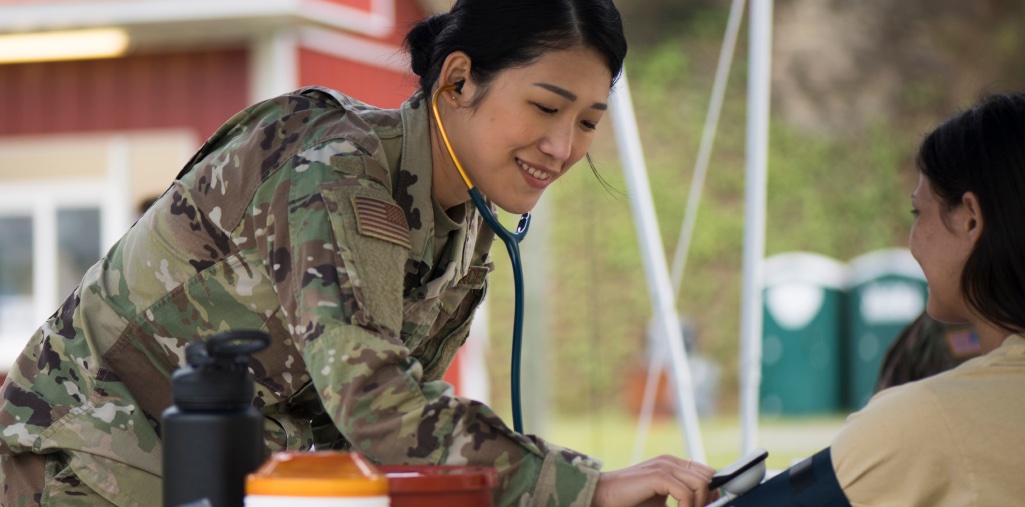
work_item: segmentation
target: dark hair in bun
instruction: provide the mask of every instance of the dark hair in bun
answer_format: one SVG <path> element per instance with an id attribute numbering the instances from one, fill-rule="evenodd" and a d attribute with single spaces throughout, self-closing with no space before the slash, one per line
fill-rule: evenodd
<path id="1" fill-rule="evenodd" d="M 498 73 L 506 69 L 530 64 L 547 50 L 562 50 L 580 46 L 594 49 L 603 55 L 613 77 L 610 88 L 621 71 L 627 48 L 620 15 L 611 0 L 458 0 L 449 13 L 432 16 L 416 25 L 406 36 L 405 45 L 410 54 L 412 71 L 419 77 L 420 88 L 429 95 L 437 80 L 446 56 L 457 51 L 464 51 L 473 61 L 471 76 L 484 89 Z"/>

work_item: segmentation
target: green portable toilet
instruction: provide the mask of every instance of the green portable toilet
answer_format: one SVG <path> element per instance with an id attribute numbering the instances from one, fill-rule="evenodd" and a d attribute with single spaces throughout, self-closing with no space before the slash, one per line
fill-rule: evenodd
<path id="1" fill-rule="evenodd" d="M 818 414 L 836 412 L 842 410 L 841 367 L 840 355 L 844 291 L 848 275 L 848 267 L 837 260 L 813 253 L 791 252 L 767 258 L 764 265 L 762 367 L 760 390 L 760 412 L 764 415 L 795 414 Z"/>
<path id="2" fill-rule="evenodd" d="M 878 379 L 883 358 L 887 350 L 900 332 L 924 311 L 927 295 L 927 288 L 924 276 L 918 264 L 907 249 L 887 249 L 867 253 L 850 261 L 851 277 L 847 293 L 849 326 L 845 348 L 846 386 L 846 402 L 851 410 L 857 410 L 863 407 L 871 397 Z"/>

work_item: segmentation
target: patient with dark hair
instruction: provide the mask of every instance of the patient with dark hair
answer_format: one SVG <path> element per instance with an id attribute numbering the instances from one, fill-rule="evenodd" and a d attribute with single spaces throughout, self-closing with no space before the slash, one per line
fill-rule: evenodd
<path id="1" fill-rule="evenodd" d="M 963 326 L 969 333 L 958 346 L 976 349 L 981 355 L 948 370 L 908 372 L 888 376 L 885 369 L 880 383 L 895 386 L 880 390 L 861 411 L 851 415 L 830 446 L 736 498 L 714 504 L 741 507 L 765 506 L 838 507 L 852 506 L 931 507 L 1023 505 L 1025 491 L 1021 473 L 1025 466 L 1025 302 L 1025 93 L 994 95 L 944 123 L 924 138 L 918 153 L 919 183 L 912 196 L 911 252 L 920 265 L 928 283 L 927 313 L 903 333 L 905 342 L 942 336 L 944 326 Z M 917 358 L 888 354 L 897 362 L 914 363 Z"/>
<path id="2" fill-rule="evenodd" d="M 924 312 L 904 328 L 889 347 L 884 357 L 875 391 L 878 392 L 888 388 L 923 379 L 953 368 L 978 355 L 981 347 L 978 337 L 969 324 L 947 324 L 937 321 Z"/>
<path id="3" fill-rule="evenodd" d="M 934 376 L 881 391 L 859 413 L 852 414 L 832 445 L 832 459 L 838 482 L 852 505 L 911 506 L 1021 505 L 1025 498 L 1025 425 L 1025 230 L 1025 94 L 996 94 L 951 119 L 926 136 L 918 153 L 919 183 L 912 196 L 914 223 L 910 237 L 910 248 L 928 280 L 927 314 L 941 323 L 970 325 L 975 332 L 981 356 Z"/>

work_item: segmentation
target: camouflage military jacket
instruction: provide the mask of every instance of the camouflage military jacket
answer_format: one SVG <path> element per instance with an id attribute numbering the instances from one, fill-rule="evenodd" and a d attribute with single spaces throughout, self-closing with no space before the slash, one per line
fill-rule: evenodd
<path id="1" fill-rule="evenodd" d="M 457 397 L 441 377 L 467 335 L 472 313 L 485 292 L 493 235 L 474 210 L 448 239 L 446 252 L 435 255 L 428 106 L 417 93 L 398 110 L 378 110 L 326 89 L 308 88 L 257 104 L 232 117 L 200 150 L 172 186 L 84 278 L 80 286 L 32 338 L 3 387 L 0 414 L 0 453 L 67 451 L 78 478 L 117 504 L 159 504 L 161 467 L 160 417 L 170 403 L 170 373 L 184 365 L 184 349 L 189 343 L 229 329 L 261 329 L 272 336 L 272 346 L 254 356 L 251 368 L 256 380 L 255 404 L 264 415 L 268 450 L 350 447 L 381 463 L 464 464 L 497 467 L 501 480 L 495 497 L 500 505 L 590 505 L 600 464 L 585 456 L 512 431 L 484 404 Z"/>

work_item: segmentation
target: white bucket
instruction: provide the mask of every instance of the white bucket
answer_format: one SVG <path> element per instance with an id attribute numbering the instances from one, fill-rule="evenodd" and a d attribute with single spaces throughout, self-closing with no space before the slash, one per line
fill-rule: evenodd
<path id="1" fill-rule="evenodd" d="M 312 497 L 257 495 L 246 495 L 244 502 L 245 507 L 390 507 L 389 497 L 385 496 L 361 497 Z"/>

